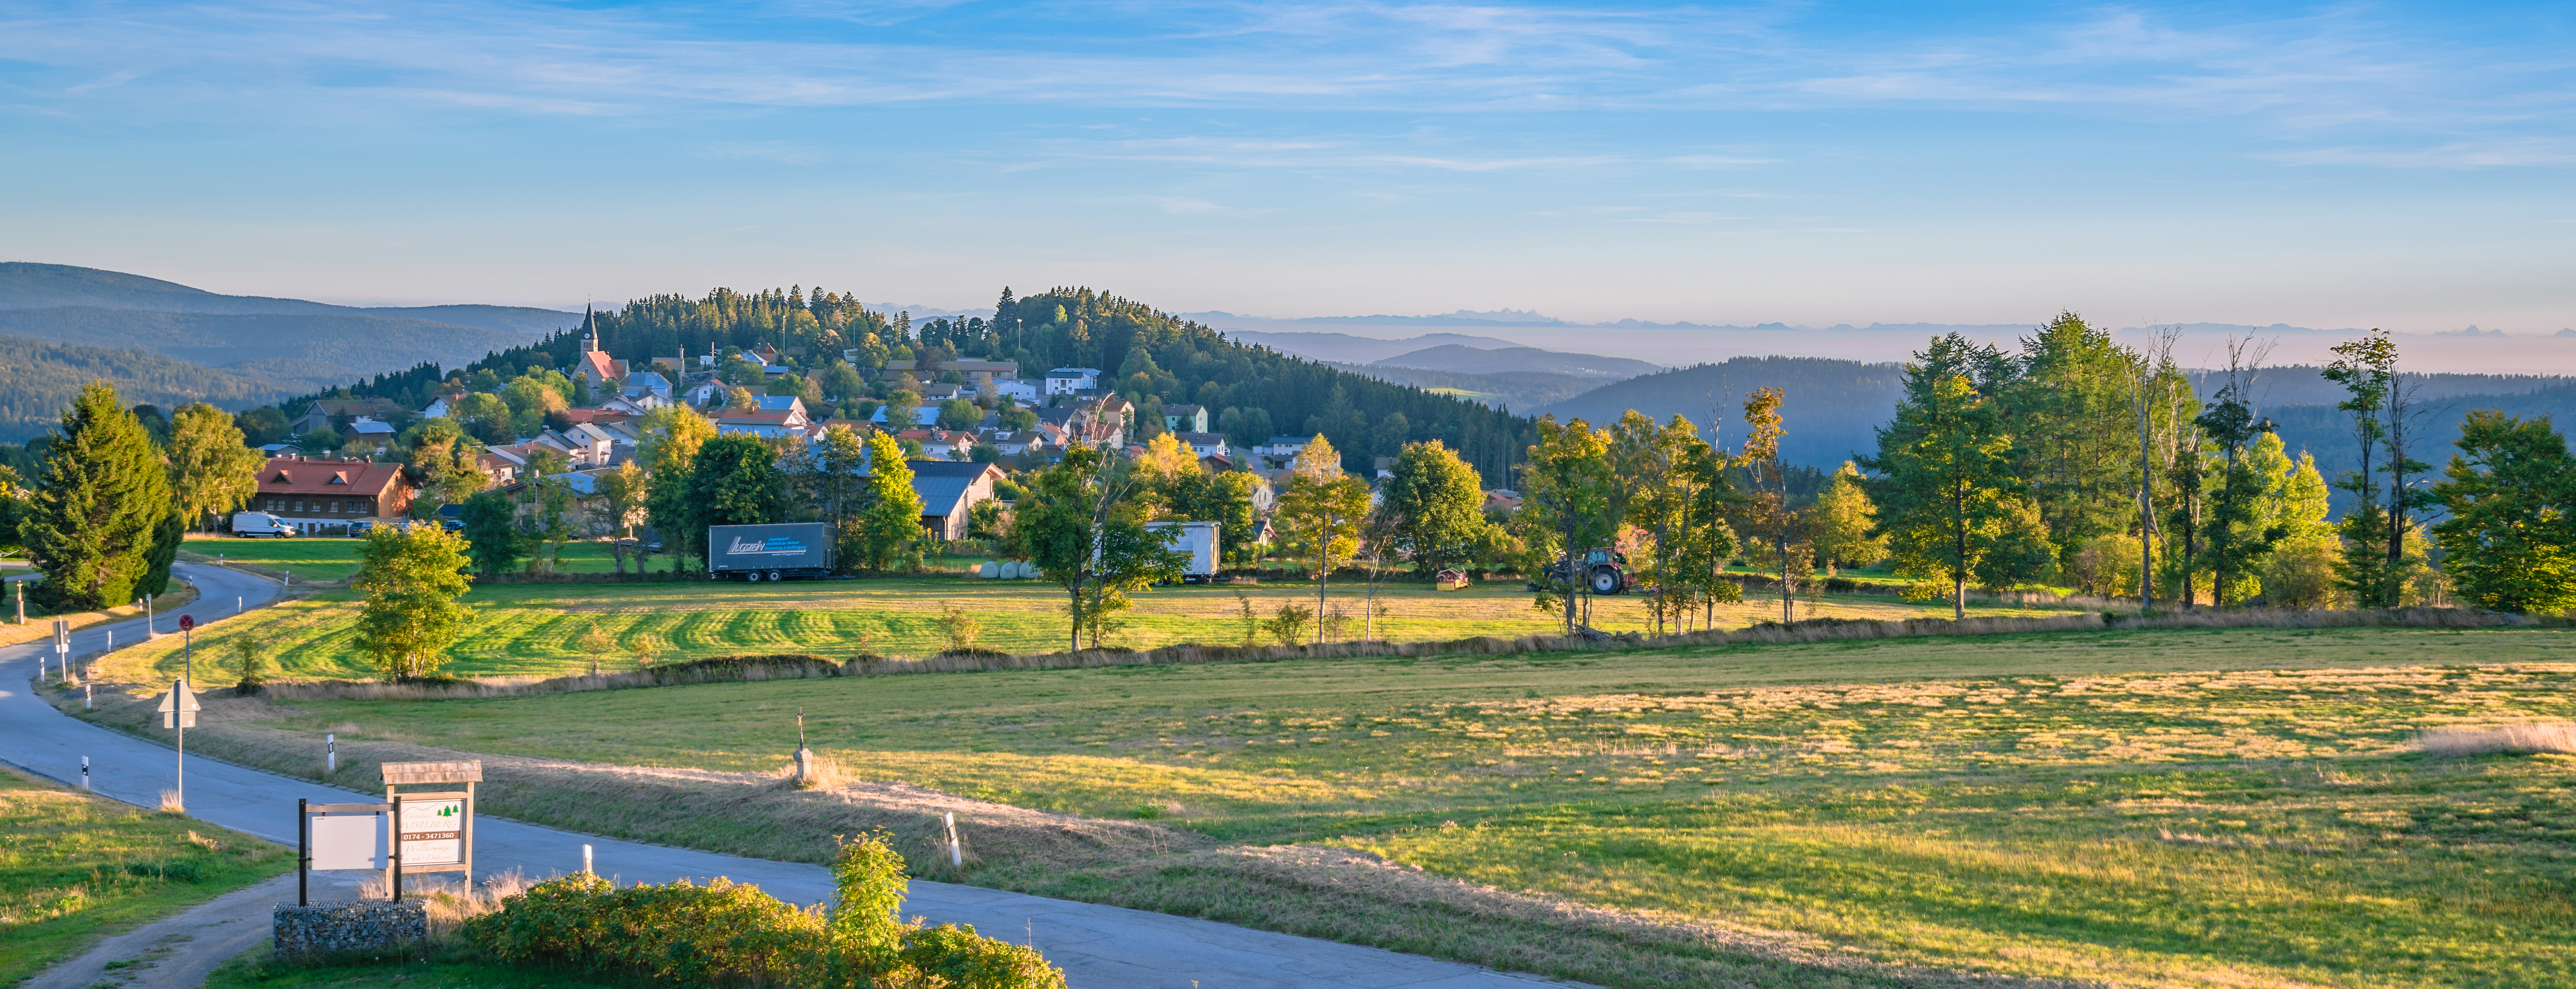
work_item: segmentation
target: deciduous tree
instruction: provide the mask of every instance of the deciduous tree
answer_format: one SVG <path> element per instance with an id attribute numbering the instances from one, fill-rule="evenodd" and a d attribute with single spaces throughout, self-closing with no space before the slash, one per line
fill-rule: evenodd
<path id="1" fill-rule="evenodd" d="M 350 585 L 366 598 L 357 626 L 358 647 L 374 658 L 384 677 L 397 683 L 432 677 L 445 661 L 445 651 L 470 624 L 473 612 L 458 601 L 471 587 L 464 574 L 466 542 L 437 526 L 412 526 L 407 533 L 388 526 L 374 530 L 359 551 L 360 570 Z"/>
<path id="2" fill-rule="evenodd" d="M 172 487 L 183 519 L 190 525 L 205 528 L 214 518 L 247 503 L 257 491 L 257 472 L 265 461 L 260 451 L 244 445 L 244 437 L 232 416 L 206 403 L 193 403 L 180 407 L 174 414 L 168 452 Z"/>

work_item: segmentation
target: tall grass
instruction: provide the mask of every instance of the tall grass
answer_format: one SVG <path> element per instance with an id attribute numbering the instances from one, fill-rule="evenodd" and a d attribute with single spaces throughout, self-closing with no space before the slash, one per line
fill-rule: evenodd
<path id="1" fill-rule="evenodd" d="M 2432 729 L 2423 733 L 2419 743 L 2428 754 L 2440 756 L 2468 756 L 2503 753 L 2524 754 L 2551 753 L 2576 753 L 2576 722 L 2553 722 L 2481 727 L 2452 726 Z"/>

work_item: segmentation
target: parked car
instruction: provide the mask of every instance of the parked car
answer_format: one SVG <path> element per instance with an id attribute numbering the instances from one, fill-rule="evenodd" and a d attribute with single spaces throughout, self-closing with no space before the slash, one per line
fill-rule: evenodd
<path id="1" fill-rule="evenodd" d="M 295 535 L 295 528 L 276 516 L 265 512 L 245 511 L 234 513 L 230 527 L 236 536 L 246 538 L 268 537 L 273 538 L 289 538 Z"/>

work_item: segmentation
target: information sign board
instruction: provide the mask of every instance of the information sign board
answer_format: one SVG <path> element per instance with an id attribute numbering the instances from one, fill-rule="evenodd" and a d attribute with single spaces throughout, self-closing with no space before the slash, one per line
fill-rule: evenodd
<path id="1" fill-rule="evenodd" d="M 416 796 L 405 794 L 401 802 L 400 854 L 406 869 L 439 865 L 464 864 L 464 834 L 466 801 L 462 795 Z"/>
<path id="2" fill-rule="evenodd" d="M 383 855 L 385 844 L 380 831 L 383 814 L 366 814 L 316 815 L 310 818 L 310 869 L 318 871 L 341 870 L 378 870 L 387 867 Z"/>

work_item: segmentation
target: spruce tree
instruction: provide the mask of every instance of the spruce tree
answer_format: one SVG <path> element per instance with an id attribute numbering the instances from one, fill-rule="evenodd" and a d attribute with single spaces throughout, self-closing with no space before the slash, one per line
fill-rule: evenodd
<path id="1" fill-rule="evenodd" d="M 142 425 L 120 405 L 113 389 L 100 380 L 87 386 L 62 417 L 59 431 L 50 436 L 51 449 L 22 527 L 22 539 L 47 578 L 37 592 L 47 604 L 63 608 L 89 610 L 130 603 L 150 568 L 149 558 L 162 522 L 175 510 L 163 462 Z"/>

